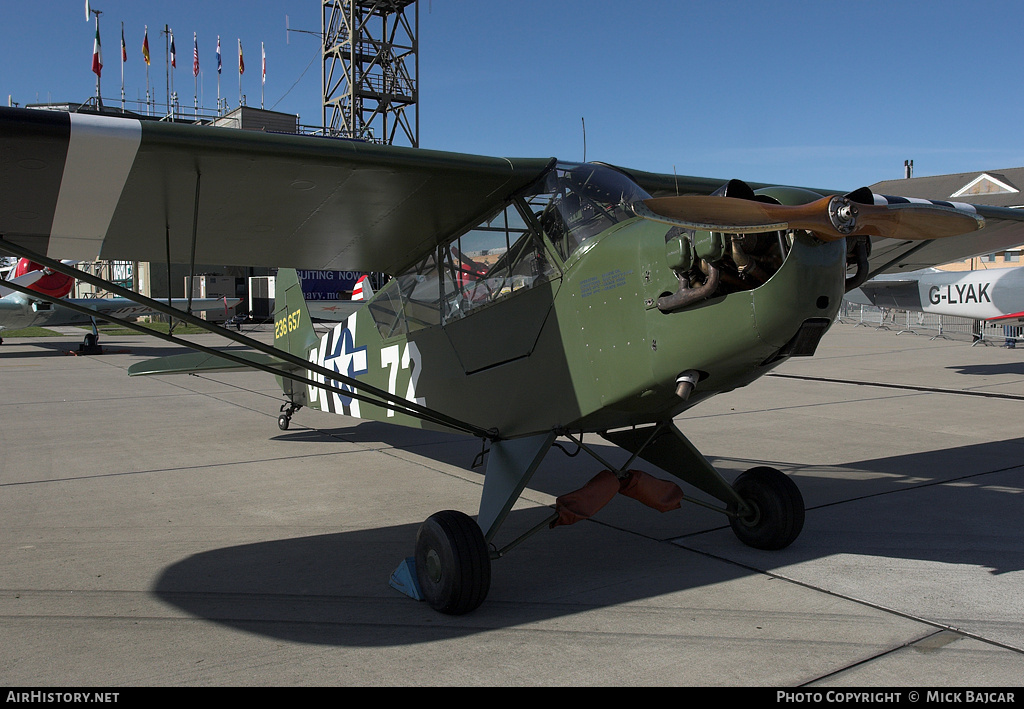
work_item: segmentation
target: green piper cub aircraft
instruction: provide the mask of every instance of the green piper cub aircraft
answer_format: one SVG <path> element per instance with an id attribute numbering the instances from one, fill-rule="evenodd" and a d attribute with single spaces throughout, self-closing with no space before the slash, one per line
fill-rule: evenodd
<path id="1" fill-rule="evenodd" d="M 132 366 L 134 375 L 250 367 L 278 375 L 285 397 L 278 423 L 284 429 L 300 407 L 479 436 L 489 447 L 478 517 L 447 509 L 432 516 L 420 527 L 413 557 L 400 563 L 392 584 L 447 614 L 475 610 L 488 594 L 500 526 L 548 451 L 566 436 L 605 468 L 581 488 L 559 497 L 547 526 L 565 525 L 593 515 L 618 493 L 664 512 L 690 499 L 677 484 L 631 468 L 638 457 L 710 496 L 742 542 L 760 549 L 781 549 L 796 540 L 804 521 L 803 497 L 788 475 L 759 466 L 728 482 L 689 442 L 673 417 L 713 396 L 749 384 L 790 357 L 811 355 L 838 312 L 844 294 L 877 273 L 918 268 L 1024 243 L 1023 214 L 1008 209 L 881 197 L 864 188 L 850 193 L 646 173 L 600 164 L 469 156 L 319 137 L 280 135 L 91 115 L 0 108 L 0 250 L 89 281 L 90 277 L 56 259 L 122 259 L 278 267 L 274 346 L 221 328 L 209 328 L 257 351 L 243 355 L 186 344 L 201 351 Z M 318 337 L 304 302 L 294 268 L 381 271 L 393 277 L 345 321 Z M 628 452 L 625 462 L 608 462 L 583 439 L 594 433 Z M 160 308 L 159 303 L 105 284 L 111 291 Z M 203 326 L 205 322 L 165 306 L 166 313 Z"/>

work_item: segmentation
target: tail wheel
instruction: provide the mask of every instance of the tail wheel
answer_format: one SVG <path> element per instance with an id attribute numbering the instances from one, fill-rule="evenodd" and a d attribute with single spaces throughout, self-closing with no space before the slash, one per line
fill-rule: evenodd
<path id="1" fill-rule="evenodd" d="M 803 527 L 805 516 L 804 502 L 798 487 L 790 478 L 780 471 L 769 467 L 756 467 L 741 474 L 733 484 L 733 488 L 751 510 L 745 515 L 731 517 L 731 525 L 734 533 L 744 544 L 758 549 L 773 550 L 785 548 L 798 537 Z"/>
<path id="2" fill-rule="evenodd" d="M 291 402 L 289 402 L 281 405 L 278 420 L 278 425 L 280 430 L 288 430 L 291 418 L 295 411 L 301 408 L 301 405 L 297 405 Z"/>
<path id="3" fill-rule="evenodd" d="M 485 599 L 489 590 L 491 574 L 489 551 L 480 528 L 473 519 L 461 512 L 449 510 L 435 513 L 421 525 L 417 535 L 415 555 L 416 575 L 424 598 L 433 609 L 446 614 L 461 615 L 476 609 Z"/>

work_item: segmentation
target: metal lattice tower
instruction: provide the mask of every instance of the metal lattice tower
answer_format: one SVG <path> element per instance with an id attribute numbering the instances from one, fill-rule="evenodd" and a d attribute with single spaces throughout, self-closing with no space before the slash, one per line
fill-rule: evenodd
<path id="1" fill-rule="evenodd" d="M 407 143 L 413 147 L 419 147 L 418 98 L 418 8 L 415 0 L 322 0 L 323 69 L 322 73 L 324 130 L 330 135 L 362 139 L 384 144 Z"/>

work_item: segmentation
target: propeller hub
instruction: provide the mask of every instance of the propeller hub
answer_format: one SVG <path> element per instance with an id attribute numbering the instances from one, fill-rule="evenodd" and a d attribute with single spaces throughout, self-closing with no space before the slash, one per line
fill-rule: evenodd
<path id="1" fill-rule="evenodd" d="M 837 231 L 843 234 L 851 234 L 856 227 L 858 212 L 857 205 L 846 197 L 833 197 L 830 201 L 828 207 L 828 212 L 831 223 Z"/>

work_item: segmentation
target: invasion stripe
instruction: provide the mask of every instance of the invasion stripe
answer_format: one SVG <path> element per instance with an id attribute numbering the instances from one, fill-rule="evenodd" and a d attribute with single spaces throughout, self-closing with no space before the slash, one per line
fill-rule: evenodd
<path id="1" fill-rule="evenodd" d="M 958 202 L 952 202 L 940 200 L 933 200 L 921 198 L 908 198 L 896 196 L 882 195 L 874 195 L 874 204 L 881 206 L 888 205 L 929 204 L 953 209 L 971 214 L 977 214 L 977 210 L 975 206 L 970 204 Z"/>
<path id="2" fill-rule="evenodd" d="M 99 257 L 104 239 L 141 142 L 141 124 L 139 120 L 71 113 L 70 140 L 47 249 L 48 257 L 59 259 L 94 260 Z"/>

